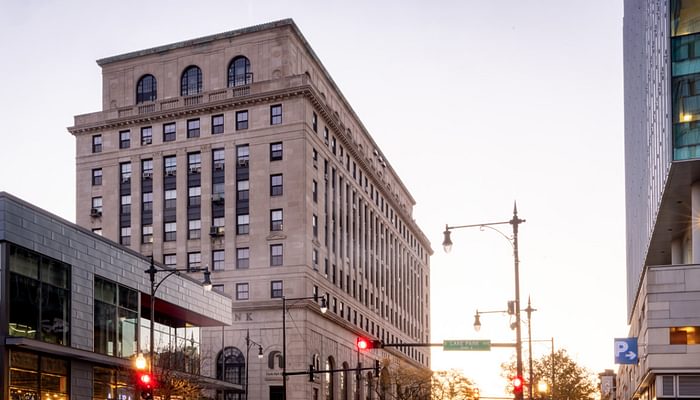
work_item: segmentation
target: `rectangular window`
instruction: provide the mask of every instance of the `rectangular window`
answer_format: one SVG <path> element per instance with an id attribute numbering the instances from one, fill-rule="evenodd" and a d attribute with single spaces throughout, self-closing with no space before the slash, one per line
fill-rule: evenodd
<path id="1" fill-rule="evenodd" d="M 314 168 L 318 168 L 318 153 L 316 149 L 312 149 L 312 161 Z"/>
<path id="2" fill-rule="evenodd" d="M 213 284 L 212 287 L 212 291 L 214 291 L 220 293 L 224 293 L 224 285 L 222 284 Z"/>
<path id="3" fill-rule="evenodd" d="M 26 337 L 65 346 L 70 346 L 71 320 L 70 306 L 71 292 L 70 279 L 71 275 L 70 266 L 59 261 L 48 258 L 8 243 L 9 249 L 9 281 L 5 284 L 9 291 L 8 302 L 3 301 L 9 311 L 6 322 L 9 322 L 9 335 Z"/>
<path id="4" fill-rule="evenodd" d="M 248 112 L 249 111 L 245 110 L 244 111 L 240 111 L 236 112 L 236 130 L 244 130 L 248 128 Z"/>
<path id="5" fill-rule="evenodd" d="M 165 190 L 164 195 L 165 204 L 164 205 L 164 209 L 168 210 L 172 210 L 176 209 L 176 190 L 172 189 L 174 190 Z"/>
<path id="6" fill-rule="evenodd" d="M 102 214 L 103 207 L 102 206 L 103 202 L 102 201 L 102 197 L 93 197 L 91 201 L 92 208 L 91 209 L 91 215 L 94 216 L 101 216 Z"/>
<path id="7" fill-rule="evenodd" d="M 70 369 L 68 360 L 56 358 L 41 354 L 25 352 L 15 348 L 9 350 L 9 399 L 13 400 L 46 399 L 68 399 L 70 395 Z"/>
<path id="8" fill-rule="evenodd" d="M 271 298 L 282 298 L 283 296 L 283 281 L 271 281 Z"/>
<path id="9" fill-rule="evenodd" d="M 120 244 L 124 245 L 125 246 L 129 246 L 131 243 L 131 227 L 121 227 L 120 230 Z"/>
<path id="10" fill-rule="evenodd" d="M 164 223 L 164 241 L 176 241 L 177 232 L 176 231 L 176 223 L 174 222 L 168 222 Z"/>
<path id="11" fill-rule="evenodd" d="M 187 269 L 190 270 L 201 268 L 201 253 L 199 252 L 192 252 L 188 253 L 188 260 Z"/>
<path id="12" fill-rule="evenodd" d="M 120 139 L 120 149 L 125 149 L 130 147 L 130 130 L 119 131 Z"/>
<path id="13" fill-rule="evenodd" d="M 248 300 L 249 298 L 249 284 L 247 283 L 237 283 L 236 286 L 236 300 Z"/>
<path id="14" fill-rule="evenodd" d="M 318 122 L 317 115 L 314 111 L 312 114 L 312 127 L 313 131 L 317 133 L 318 131 Z"/>
<path id="15" fill-rule="evenodd" d="M 240 235 L 244 235 L 249 233 L 249 214 L 239 214 L 241 215 L 237 215 L 237 234 Z"/>
<path id="16" fill-rule="evenodd" d="M 314 203 L 317 203 L 318 201 L 318 185 L 316 180 L 312 180 L 312 199 Z"/>
<path id="17" fill-rule="evenodd" d="M 283 229 L 283 210 L 281 209 L 275 209 L 270 211 L 270 230 L 273 231 L 282 231 Z"/>
<path id="18" fill-rule="evenodd" d="M 163 264 L 167 267 L 171 268 L 175 268 L 177 265 L 177 258 L 175 254 L 165 254 L 163 260 Z"/>
<path id="19" fill-rule="evenodd" d="M 324 142 L 327 146 L 329 142 L 329 131 L 328 127 L 324 127 L 324 131 L 323 136 Z"/>
<path id="20" fill-rule="evenodd" d="M 197 119 L 192 119 L 187 121 L 187 137 L 190 138 L 195 138 L 200 136 L 200 121 L 197 117 Z"/>
<path id="21" fill-rule="evenodd" d="M 282 122 L 282 106 L 283 105 L 279 104 L 278 105 L 274 105 L 270 107 L 270 124 L 273 125 L 281 124 Z"/>
<path id="22" fill-rule="evenodd" d="M 176 125 L 173 121 L 173 123 L 168 123 L 163 125 L 163 142 L 175 141 L 176 137 Z"/>
<path id="23" fill-rule="evenodd" d="M 177 165 L 176 160 L 176 156 L 166 156 L 168 157 L 164 157 L 164 175 L 167 176 L 174 176 L 176 175 Z"/>
<path id="24" fill-rule="evenodd" d="M 270 196 L 281 196 L 283 193 L 283 175 L 281 174 L 270 175 Z"/>
<path id="25" fill-rule="evenodd" d="M 270 143 L 270 159 L 271 161 L 275 161 L 282 160 L 283 158 L 283 146 L 282 142 L 278 142 L 274 143 Z"/>
<path id="26" fill-rule="evenodd" d="M 245 269 L 249 268 L 249 260 L 250 254 L 249 249 L 250 248 L 247 247 L 243 248 L 237 248 L 237 253 L 236 268 L 239 269 Z"/>
<path id="27" fill-rule="evenodd" d="M 214 250 L 212 253 L 212 269 L 215 271 L 224 270 L 225 268 L 225 254 L 224 250 Z"/>
<path id="28" fill-rule="evenodd" d="M 674 345 L 678 344 L 687 345 L 693 345 L 700 344 L 700 327 L 696 326 L 689 326 L 685 327 L 670 327 L 670 344 Z"/>
<path id="29" fill-rule="evenodd" d="M 93 135 L 92 138 L 92 153 L 100 153 L 102 150 L 102 136 L 100 135 Z"/>
<path id="30" fill-rule="evenodd" d="M 212 186 L 212 201 L 218 204 L 223 204 L 225 197 L 225 184 L 223 183 L 213 183 Z"/>
<path id="31" fill-rule="evenodd" d="M 318 218 L 316 214 L 313 214 L 312 217 L 312 230 L 314 238 L 318 238 Z"/>
<path id="32" fill-rule="evenodd" d="M 141 130 L 141 142 L 142 146 L 148 145 L 152 144 L 152 128 L 153 127 L 150 126 L 146 127 L 142 127 Z"/>
<path id="33" fill-rule="evenodd" d="M 248 167 L 249 161 L 249 146 L 247 145 L 241 145 L 236 147 L 237 151 L 237 158 L 238 166 L 241 167 Z"/>
<path id="34" fill-rule="evenodd" d="M 245 201 L 249 200 L 249 181 L 247 180 L 239 180 L 241 181 L 237 181 L 237 200 L 241 201 Z"/>
<path id="35" fill-rule="evenodd" d="M 94 186 L 98 186 L 102 185 L 102 171 L 101 167 L 96 169 L 92 169 L 92 185 Z"/>
<path id="36" fill-rule="evenodd" d="M 270 265 L 273 266 L 282 266 L 283 264 L 283 245 L 281 244 L 272 244 L 274 245 L 270 245 Z"/>
<path id="37" fill-rule="evenodd" d="M 214 149 L 213 151 L 212 149 L 213 166 L 213 170 L 216 171 L 223 171 L 225 166 L 225 154 L 224 149 Z"/>
<path id="38" fill-rule="evenodd" d="M 201 204 L 201 187 L 199 186 L 195 186 L 197 187 L 192 187 L 188 188 L 188 206 L 193 207 L 200 206 Z"/>
<path id="39" fill-rule="evenodd" d="M 152 243 L 153 241 L 153 226 L 149 224 L 150 225 L 143 225 L 142 228 L 142 243 L 145 244 Z"/>
<path id="40" fill-rule="evenodd" d="M 212 134 L 220 134 L 224 133 L 224 116 L 222 115 L 214 115 L 216 116 L 212 116 Z"/>
<path id="41" fill-rule="evenodd" d="M 317 249 L 313 249 L 312 254 L 312 262 L 314 270 L 318 270 L 318 251 Z"/>
<path id="42" fill-rule="evenodd" d="M 188 239 L 200 239 L 201 237 L 201 220 L 197 219 L 198 220 L 189 220 L 188 223 Z"/>
<path id="43" fill-rule="evenodd" d="M 199 152 L 196 152 L 192 153 L 188 153 L 188 170 L 190 174 L 197 174 L 201 173 L 201 153 Z"/>
<path id="44" fill-rule="evenodd" d="M 121 196 L 120 197 L 120 214 L 123 215 L 130 215 L 131 213 L 131 195 L 123 195 Z"/>
<path id="45" fill-rule="evenodd" d="M 120 163 L 120 178 L 121 183 L 129 183 L 131 179 L 131 165 L 130 161 L 125 163 Z"/>
<path id="46" fill-rule="evenodd" d="M 153 175 L 153 160 L 151 159 L 145 159 L 141 161 L 142 179 L 146 180 L 151 179 L 152 179 Z"/>
<path id="47" fill-rule="evenodd" d="M 141 197 L 143 203 L 141 206 L 141 211 L 146 212 L 144 213 L 152 212 L 153 210 L 153 192 L 143 192 L 142 196 Z"/>

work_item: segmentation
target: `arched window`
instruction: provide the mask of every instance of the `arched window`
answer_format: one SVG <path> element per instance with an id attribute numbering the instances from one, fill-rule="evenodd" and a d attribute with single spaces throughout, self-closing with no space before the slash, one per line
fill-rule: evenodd
<path id="1" fill-rule="evenodd" d="M 228 87 L 233 87 L 247 85 L 251 83 L 253 79 L 253 75 L 250 69 L 250 62 L 246 57 L 242 56 L 238 56 L 233 59 L 229 65 L 228 72 Z"/>
<path id="2" fill-rule="evenodd" d="M 325 375 L 324 389 L 325 399 L 328 400 L 334 400 L 335 388 L 334 380 L 335 378 L 335 373 L 326 372 Z M 329 371 L 335 369 L 335 362 L 332 356 L 329 356 L 326 361 L 325 370 Z"/>
<path id="3" fill-rule="evenodd" d="M 201 69 L 196 66 L 190 66 L 183 72 L 181 80 L 181 96 L 186 96 L 198 94 L 202 91 L 202 76 Z"/>
<path id="4" fill-rule="evenodd" d="M 157 83 L 155 77 L 149 74 L 140 78 L 137 85 L 136 96 L 136 102 L 137 104 L 145 102 L 155 101 L 157 98 Z"/>
<path id="5" fill-rule="evenodd" d="M 348 369 L 349 369 L 349 365 L 347 362 L 343 362 L 342 367 L 344 370 L 340 375 L 340 386 L 339 384 L 341 396 L 341 400 L 353 400 L 352 393 L 352 383 Z"/>
<path id="6" fill-rule="evenodd" d="M 217 379 L 232 383 L 241 385 L 244 383 L 245 373 L 245 365 L 246 361 L 242 352 L 237 347 L 225 347 L 218 355 L 216 361 L 216 373 Z M 242 394 L 231 391 L 223 391 L 223 399 L 228 400 L 243 400 Z"/>

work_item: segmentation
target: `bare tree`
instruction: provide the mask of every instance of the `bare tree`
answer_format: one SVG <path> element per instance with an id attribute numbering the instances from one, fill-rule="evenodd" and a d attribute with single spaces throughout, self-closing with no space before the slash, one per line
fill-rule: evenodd
<path id="1" fill-rule="evenodd" d="M 471 380 L 458 371 L 453 370 L 447 371 L 437 371 L 433 373 L 432 380 L 432 395 L 431 400 L 476 400 L 479 396 L 478 390 Z"/>

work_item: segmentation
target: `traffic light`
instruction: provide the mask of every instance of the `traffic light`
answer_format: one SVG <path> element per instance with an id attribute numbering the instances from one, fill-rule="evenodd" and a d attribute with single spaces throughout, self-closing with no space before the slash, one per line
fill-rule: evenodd
<path id="1" fill-rule="evenodd" d="M 380 371 L 380 361 L 378 360 L 374 360 L 374 375 L 375 377 L 379 377 Z"/>
<path id="2" fill-rule="evenodd" d="M 155 385 L 155 380 L 153 376 L 149 373 L 144 371 L 145 372 L 137 372 L 137 384 L 140 390 L 141 394 L 141 398 L 144 400 L 153 400 L 153 389 Z"/>
<path id="3" fill-rule="evenodd" d="M 383 342 L 380 340 L 371 340 L 366 338 L 360 337 L 358 337 L 356 343 L 357 350 L 362 351 L 368 350 L 376 348 L 383 348 Z"/>
<path id="4" fill-rule="evenodd" d="M 524 382 L 523 378 L 519 376 L 514 376 L 516 377 L 513 377 L 511 382 L 513 387 L 513 393 L 518 394 L 523 392 Z"/>

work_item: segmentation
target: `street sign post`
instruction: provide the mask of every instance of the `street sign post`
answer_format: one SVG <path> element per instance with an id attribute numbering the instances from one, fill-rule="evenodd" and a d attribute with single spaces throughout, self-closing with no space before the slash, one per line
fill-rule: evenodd
<path id="1" fill-rule="evenodd" d="M 491 343 L 490 340 L 443 340 L 443 351 L 490 351 L 491 347 Z"/>
<path id="2" fill-rule="evenodd" d="M 615 352 L 615 364 L 638 364 L 638 347 L 637 338 L 617 338 L 614 340 Z"/>

